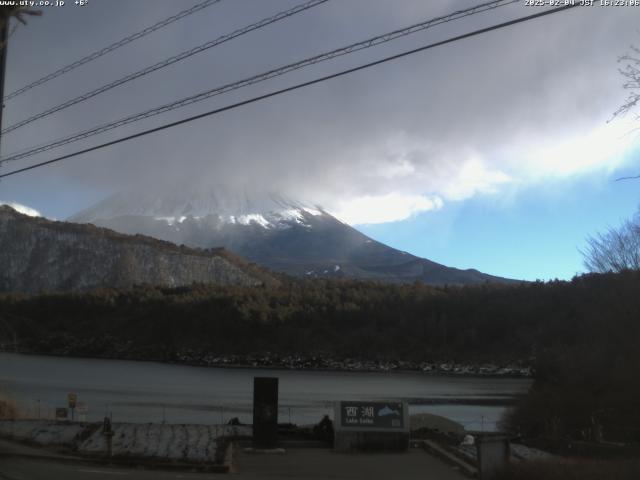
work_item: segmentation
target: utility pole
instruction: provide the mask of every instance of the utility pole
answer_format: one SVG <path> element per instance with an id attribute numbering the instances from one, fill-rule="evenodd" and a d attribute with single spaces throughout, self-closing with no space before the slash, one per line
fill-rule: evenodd
<path id="1" fill-rule="evenodd" d="M 2 47 L 0 54 L 0 128 L 0 133 L 2 129 L 2 124 L 4 105 L 4 89 L 5 79 L 6 63 L 8 51 L 9 23 L 11 17 L 6 12 L 0 19 L 2 23 L 0 26 L 0 40 Z M 2 141 L 1 134 L 0 135 L 0 154 L 2 150 Z"/>
<path id="2" fill-rule="evenodd" d="M 22 17 L 22 15 L 37 16 L 41 16 L 43 12 L 19 6 L 2 6 L 0 9 L 0 94 L 0 155 L 2 151 L 2 137 L 1 133 L 3 125 L 4 97 L 6 64 L 8 52 L 8 42 L 9 36 L 10 20 L 13 16 L 21 23 L 26 25 L 26 21 Z M 0 162 L 0 169 L 2 166 L 2 162 Z"/>

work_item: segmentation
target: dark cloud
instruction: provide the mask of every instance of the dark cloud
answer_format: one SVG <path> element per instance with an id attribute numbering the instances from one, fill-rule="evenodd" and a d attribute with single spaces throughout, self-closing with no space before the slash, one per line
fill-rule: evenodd
<path id="1" fill-rule="evenodd" d="M 615 59 L 637 40 L 635 8 L 579 8 L 452 44 L 148 137 L 48 167 L 0 185 L 10 194 L 52 183 L 63 190 L 80 192 L 67 207 L 81 209 L 91 200 L 88 189 L 105 194 L 119 189 L 202 183 L 240 184 L 275 190 L 338 210 L 352 199 L 390 195 L 461 200 L 478 192 L 495 191 L 508 182 L 524 182 L 552 168 L 533 153 L 538 146 L 564 142 L 599 129 L 624 97 Z M 376 0 L 333 1 L 199 55 L 7 135 L 3 148 L 6 153 L 131 114 L 205 89 L 358 40 L 468 6 L 467 1 Z M 12 39 L 7 77 L 8 92 L 95 49 L 178 11 L 178 2 L 151 0 L 92 0 L 87 7 L 46 8 L 44 17 L 19 28 Z M 6 125 L 114 79 L 295 4 L 290 1 L 226 0 L 8 103 L 4 121 Z M 54 151 L 58 154 L 133 132 L 460 33 L 538 11 L 521 3 L 440 26 L 383 46 L 349 56 L 114 131 L 80 144 Z M 52 151 L 37 160 L 52 158 Z"/>

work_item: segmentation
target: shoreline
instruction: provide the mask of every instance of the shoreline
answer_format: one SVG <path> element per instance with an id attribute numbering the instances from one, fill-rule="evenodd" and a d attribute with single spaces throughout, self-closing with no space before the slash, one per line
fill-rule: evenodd
<path id="1" fill-rule="evenodd" d="M 532 368 L 528 366 L 521 366 L 516 362 L 499 365 L 490 363 L 474 364 L 464 364 L 452 362 L 414 362 L 408 361 L 386 362 L 350 359 L 341 360 L 315 357 L 289 356 L 278 358 L 279 362 L 268 363 L 271 357 L 246 355 L 218 355 L 211 359 L 208 355 L 199 361 L 192 358 L 172 359 L 144 358 L 133 356 L 120 356 L 108 355 L 98 356 L 40 352 L 24 350 L 11 351 L 0 348 L 0 353 L 37 356 L 47 356 L 63 358 L 111 360 L 145 362 L 207 368 L 273 370 L 312 372 L 376 373 L 390 373 L 394 374 L 421 373 L 429 376 L 483 378 L 534 378 Z"/>

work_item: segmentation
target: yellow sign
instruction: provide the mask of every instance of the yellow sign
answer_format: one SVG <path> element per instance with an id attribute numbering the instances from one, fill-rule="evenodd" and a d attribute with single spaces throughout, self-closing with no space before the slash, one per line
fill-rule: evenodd
<path id="1" fill-rule="evenodd" d="M 77 399 L 77 394 L 73 393 L 69 393 L 68 396 L 68 404 L 69 408 L 73 409 L 76 407 Z"/>

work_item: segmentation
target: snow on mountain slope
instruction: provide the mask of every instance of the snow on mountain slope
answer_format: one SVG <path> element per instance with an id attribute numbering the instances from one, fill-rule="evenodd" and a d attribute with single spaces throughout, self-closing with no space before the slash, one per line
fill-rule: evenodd
<path id="1" fill-rule="evenodd" d="M 465 284 L 507 280 L 487 275 L 472 269 L 462 270 L 448 267 L 392 248 L 374 240 L 340 221 L 322 209 L 272 193 L 237 191 L 226 186 L 206 189 L 192 189 L 158 195 L 135 193 L 115 195 L 71 217 L 69 221 L 94 224 L 128 234 L 138 233 L 193 247 L 223 247 L 262 266 L 292 275 L 304 277 L 345 277 L 394 282 L 406 282 L 421 281 L 432 284 Z"/>
<path id="2" fill-rule="evenodd" d="M 321 215 L 321 210 L 287 198 L 282 195 L 273 193 L 239 192 L 221 186 L 213 188 L 155 194 L 132 192 L 114 195 L 81 212 L 70 217 L 69 221 L 85 223 L 125 216 L 143 216 L 165 221 L 170 224 L 179 224 L 189 217 L 197 219 L 215 215 L 221 223 L 249 225 L 253 223 L 266 228 L 274 227 L 282 221 L 303 222 L 304 214 Z"/>

